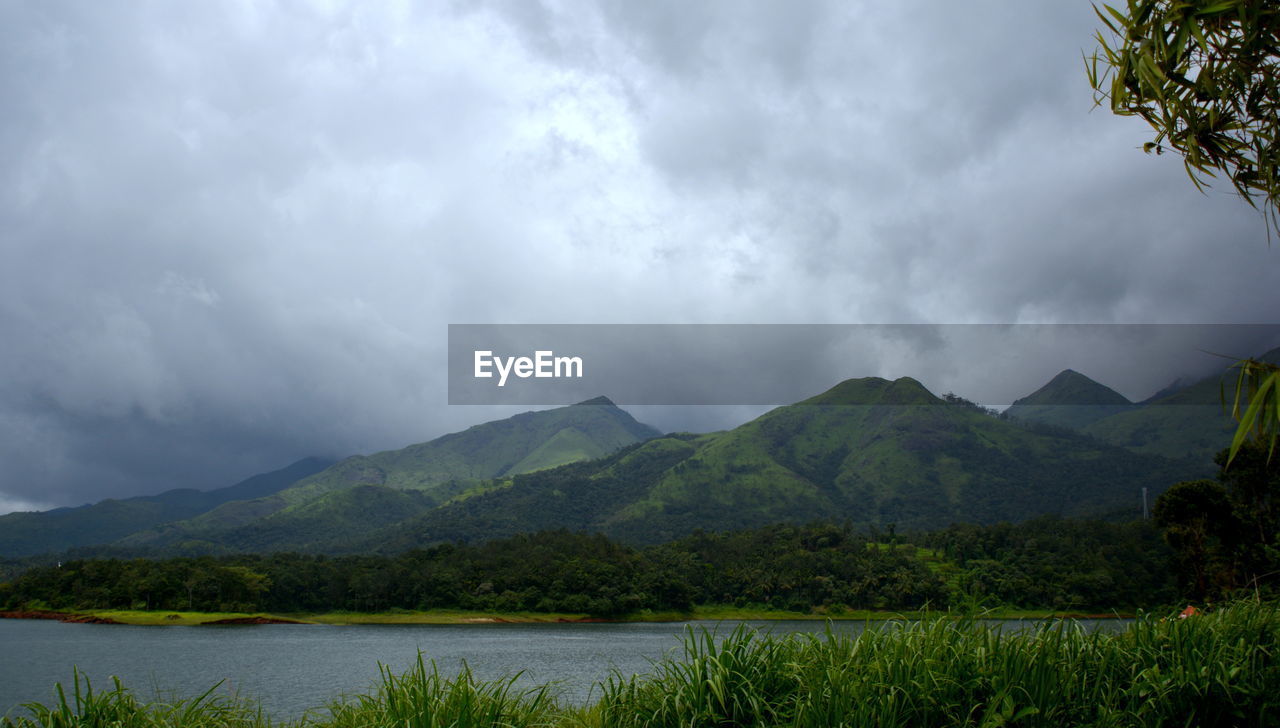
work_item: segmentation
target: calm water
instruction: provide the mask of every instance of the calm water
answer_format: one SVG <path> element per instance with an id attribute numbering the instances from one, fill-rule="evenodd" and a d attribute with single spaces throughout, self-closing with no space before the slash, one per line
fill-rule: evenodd
<path id="1" fill-rule="evenodd" d="M 371 692 L 379 677 L 379 662 L 399 673 L 411 668 L 419 652 L 439 665 L 442 673 L 452 677 L 465 660 L 477 677 L 491 679 L 523 671 L 520 681 L 526 685 L 557 684 L 565 702 L 588 702 L 594 685 L 616 669 L 627 675 L 648 672 L 651 661 L 678 650 L 687 623 L 727 633 L 740 622 L 633 624 L 499 624 L 336 626 L 306 625 L 178 626 L 139 627 L 120 625 L 65 624 L 49 621 L 0 619 L 0 713 L 18 714 L 23 702 L 51 703 L 54 683 L 70 684 L 73 665 L 89 676 L 96 689 L 111 687 L 110 676 L 117 676 L 140 697 L 171 696 L 195 697 L 224 679 L 219 691 L 259 700 L 267 714 L 280 718 L 297 717 L 308 709 L 321 708 L 341 696 Z M 824 622 L 748 622 L 773 633 L 823 631 Z M 1115 630 L 1127 625 L 1123 620 L 1085 622 L 1089 628 Z M 863 622 L 835 622 L 832 629 L 853 634 L 863 630 Z M 1006 622 L 1005 628 L 1025 627 L 1030 623 Z"/>

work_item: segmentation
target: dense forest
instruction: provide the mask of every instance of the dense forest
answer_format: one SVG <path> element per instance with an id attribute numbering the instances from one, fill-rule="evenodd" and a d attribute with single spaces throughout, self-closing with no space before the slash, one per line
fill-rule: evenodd
<path id="1" fill-rule="evenodd" d="M 964 525 L 907 534 L 835 523 L 783 524 L 718 533 L 700 531 L 663 544 L 639 548 L 596 534 L 554 529 L 477 543 L 446 544 L 394 554 L 340 556 L 288 553 L 144 559 L 82 559 L 29 568 L 0 583 L 0 608 L 301 612 L 457 609 L 503 612 L 573 613 L 611 618 L 716 605 L 830 614 L 866 609 L 897 610 L 1000 607 L 1080 611 L 1132 610 L 1170 605 L 1185 599 L 1203 603 L 1248 594 L 1274 598 L 1280 576 L 1280 462 L 1258 448 L 1245 448 L 1229 468 L 1222 453 L 1218 479 L 1176 483 L 1154 503 L 1152 520 L 1121 523 L 1043 517 L 1017 524 Z"/>
<path id="2" fill-rule="evenodd" d="M 726 533 L 699 533 L 675 542 L 639 550 L 593 535 L 554 530 L 472 545 L 445 545 L 391 556 L 253 555 L 145 560 L 94 559 L 30 569 L 0 587 L 0 606 L 11 608 L 301 612 L 454 609 L 582 613 L 608 618 L 651 611 L 687 611 L 695 605 L 717 605 L 839 614 L 848 609 L 914 609 L 971 605 L 1080 610 L 1128 609 L 1175 600 L 1170 552 L 1153 527 L 1142 523 L 1124 525 L 1046 518 L 1014 526 L 960 527 L 903 538 L 891 534 L 862 532 L 837 524 L 783 525 Z"/>

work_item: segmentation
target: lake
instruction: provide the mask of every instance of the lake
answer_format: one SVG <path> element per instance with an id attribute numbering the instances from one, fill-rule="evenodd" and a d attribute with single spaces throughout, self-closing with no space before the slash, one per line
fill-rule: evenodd
<path id="1" fill-rule="evenodd" d="M 585 703 L 595 698 L 593 687 L 615 669 L 626 675 L 648 672 L 651 661 L 678 651 L 686 627 L 714 629 L 726 634 L 742 622 L 494 624 L 440 625 L 305 625 L 147 626 L 68 624 L 50 621 L 0 619 L 0 713 L 19 714 L 22 702 L 52 703 L 54 684 L 61 681 L 70 693 L 73 665 L 89 677 L 96 690 L 111 688 L 110 676 L 115 675 L 141 699 L 168 696 L 196 697 L 223 680 L 217 691 L 258 700 L 267 714 L 277 718 L 296 718 L 309 709 L 322 708 L 343 695 L 372 693 L 379 680 L 379 662 L 398 673 L 409 670 L 421 650 L 425 660 L 435 660 L 443 675 L 454 676 L 464 660 L 478 678 L 491 679 L 521 672 L 520 685 L 556 684 L 564 702 Z M 745 623 L 775 633 L 824 631 L 826 623 L 818 621 L 773 621 Z M 1088 629 L 1121 630 L 1129 620 L 1081 620 Z M 864 621 L 831 622 L 833 631 L 855 634 L 864 630 Z M 1031 622 L 1003 621 L 1004 629 L 1026 628 Z"/>

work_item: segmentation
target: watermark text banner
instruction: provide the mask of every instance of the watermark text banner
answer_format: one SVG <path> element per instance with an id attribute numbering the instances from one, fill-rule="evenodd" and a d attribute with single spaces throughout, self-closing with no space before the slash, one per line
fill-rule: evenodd
<path id="1" fill-rule="evenodd" d="M 953 391 L 986 404 L 1008 404 L 1038 387 L 1056 372 L 1071 368 L 1107 385 L 1136 392 L 1182 378 L 1227 369 L 1233 359 L 1255 356 L 1280 345 L 1280 324 L 935 324 L 815 325 L 751 324 L 723 325 L 611 324 L 577 325 L 451 324 L 448 329 L 448 400 L 450 404 L 564 405 L 604 396 L 619 405 L 767 405 L 793 403 L 813 396 L 846 379 L 876 376 L 892 379 L 909 375 L 936 392 Z"/>

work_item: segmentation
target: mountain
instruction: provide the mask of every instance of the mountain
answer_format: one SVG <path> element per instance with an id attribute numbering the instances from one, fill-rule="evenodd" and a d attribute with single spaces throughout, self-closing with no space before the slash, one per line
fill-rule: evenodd
<path id="1" fill-rule="evenodd" d="M 397 450 L 348 458 L 279 494 L 290 504 L 324 493 L 359 485 L 377 485 L 402 490 L 420 490 L 441 500 L 455 494 L 454 484 L 503 477 L 601 457 L 624 446 L 660 435 L 660 431 L 639 422 L 604 396 L 567 407 L 519 414 L 509 418 L 477 425 L 463 431 Z"/>
<path id="2" fill-rule="evenodd" d="M 1066 368 L 1037 391 L 1016 401 L 1004 413 L 1018 419 L 1061 427 L 1080 429 L 1101 419 L 1132 409 L 1134 405 L 1124 396 L 1084 375 Z"/>
<path id="3" fill-rule="evenodd" d="M 1080 374 L 1067 369 L 1034 393 L 1017 401 L 1005 412 L 1010 416 L 1029 421 L 1074 429 L 1105 442 L 1139 453 L 1192 461 L 1206 467 L 1211 464 L 1216 453 L 1228 446 L 1237 425 L 1226 407 L 1234 397 L 1235 373 L 1228 370 L 1188 384 L 1177 380 L 1141 402 L 1131 405 L 1120 394 Z M 1280 364 L 1280 349 L 1274 349 L 1257 358 Z"/>
<path id="4" fill-rule="evenodd" d="M 1172 395 L 1189 386 L 1189 384 L 1183 377 L 1179 377 L 1147 398 L 1138 402 L 1139 405 L 1145 405 L 1163 399 Z"/>
<path id="5" fill-rule="evenodd" d="M 230 502 L 186 520 L 169 523 L 128 535 L 117 543 L 124 548 L 165 548 L 182 552 L 290 550 L 340 551 L 367 535 L 371 529 L 402 521 L 464 494 L 490 480 L 598 458 L 662 433 L 637 421 L 606 398 L 600 397 L 571 406 L 519 414 L 398 450 L 349 457 L 280 491 L 258 499 Z"/>
<path id="6" fill-rule="evenodd" d="M 1096 516 L 1137 513 L 1143 486 L 1154 496 L 1178 480 L 1206 475 L 1207 469 L 1114 447 L 1071 431 L 997 418 L 975 406 L 941 400 L 915 380 L 867 378 L 847 381 L 807 401 L 775 409 L 733 430 L 709 435 L 673 435 L 645 442 L 602 460 L 513 477 L 373 534 L 360 547 L 393 551 L 450 540 L 480 539 L 551 527 L 600 531 L 631 543 L 657 543 L 700 530 L 728 530 L 784 521 L 839 519 L 858 525 L 918 529 L 942 527 L 954 522 L 987 523 L 1025 520 L 1037 515 Z"/>
<path id="7" fill-rule="evenodd" d="M 438 504 L 420 491 L 395 489 L 376 485 L 360 485 L 322 494 L 315 498 L 230 526 L 211 526 L 198 519 L 173 523 L 117 541 L 113 546 L 126 552 L 161 549 L 164 554 L 193 556 L 220 553 L 293 551 L 319 553 L 351 552 L 351 543 L 365 539 L 370 532 L 429 511 Z"/>
<path id="8" fill-rule="evenodd" d="M 1150 410 L 1165 419 L 1144 421 L 1143 427 L 1170 427 L 1169 414 L 1191 406 L 1138 406 L 1078 373 L 1068 371 L 1018 403 L 1026 413 L 1067 400 L 1123 410 L 1086 424 L 1084 433 L 1048 422 L 995 415 L 960 398 L 939 398 L 914 379 L 853 378 L 805 401 L 775 409 L 730 431 L 662 436 L 603 398 L 561 408 L 521 414 L 401 449 L 350 457 L 277 489 L 239 488 L 244 497 L 183 518 L 156 516 L 128 533 L 130 523 L 107 535 L 123 534 L 97 553 L 164 555 L 260 551 L 302 551 L 326 553 L 392 552 L 449 541 L 471 541 L 552 528 L 601 532 L 636 545 L 671 540 L 699 529 L 720 531 L 783 522 L 835 519 L 866 527 L 926 529 L 962 522 L 1022 521 L 1041 515 L 1130 518 L 1138 512 L 1144 487 L 1153 498 L 1174 482 L 1211 475 L 1213 464 L 1105 442 L 1088 432 Z M 1198 397 L 1195 387 L 1181 389 L 1172 397 Z"/>
<path id="9" fill-rule="evenodd" d="M 229 502 L 269 496 L 331 465 L 333 461 L 316 458 L 306 458 L 279 470 L 253 476 L 232 486 L 214 490 L 174 489 L 157 495 L 105 500 L 95 504 L 37 512 L 19 512 L 0 516 L 0 556 L 13 557 L 60 551 L 82 546 L 108 543 L 138 531 L 154 527 L 167 522 L 192 517 Z"/>
<path id="10" fill-rule="evenodd" d="M 1190 458 L 1203 463 L 1212 463 L 1214 454 L 1229 445 L 1237 424 L 1223 404 L 1224 392 L 1229 402 L 1234 390 L 1234 381 L 1229 374 L 1211 376 L 1189 385 L 1178 388 L 1158 399 L 1148 400 L 1140 406 L 1090 423 L 1081 429 L 1085 433 L 1107 442 L 1138 452 L 1177 458 Z"/>

